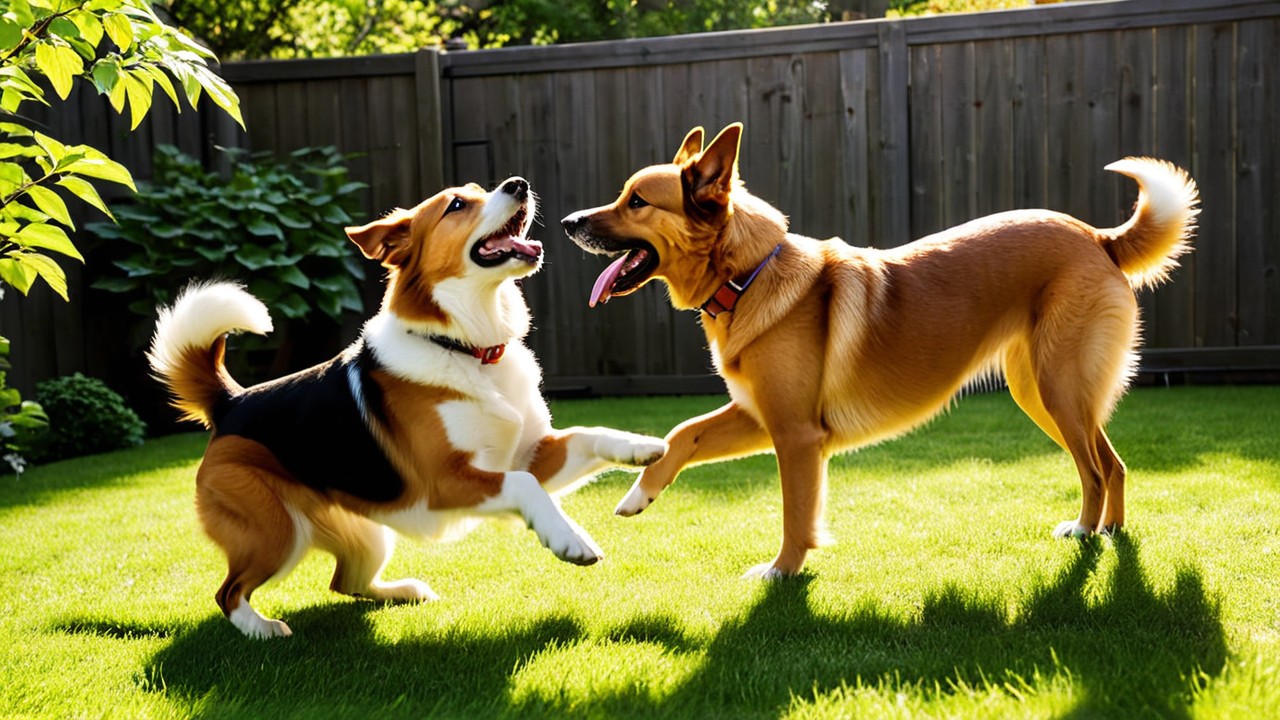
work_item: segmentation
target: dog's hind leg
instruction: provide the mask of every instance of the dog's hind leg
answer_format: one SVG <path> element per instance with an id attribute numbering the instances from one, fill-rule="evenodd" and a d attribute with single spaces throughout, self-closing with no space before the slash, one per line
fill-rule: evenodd
<path id="1" fill-rule="evenodd" d="M 1125 468 L 1102 428 L 1127 384 L 1132 361 L 1131 350 L 1136 336 L 1137 308 L 1129 287 L 1117 283 L 1113 287 L 1098 289 L 1088 293 L 1062 292 L 1063 302 L 1042 312 L 1040 325 L 1033 330 L 1035 339 L 1030 356 L 1043 408 L 1061 434 L 1060 442 L 1072 456 L 1081 479 L 1082 503 L 1079 518 L 1059 524 L 1053 534 L 1058 537 L 1083 536 L 1123 523 Z M 1089 298 L 1089 303 L 1079 302 L 1078 298 Z"/>
<path id="2" fill-rule="evenodd" d="M 258 638 L 288 636 L 292 631 L 283 621 L 262 617 L 250 604 L 250 597 L 256 589 L 272 578 L 286 574 L 305 549 L 305 539 L 299 537 L 294 523 L 284 505 L 265 483 L 261 473 L 250 466 L 205 463 L 199 471 L 197 481 L 197 510 L 207 534 L 223 549 L 228 561 L 228 575 L 214 597 L 224 614 L 245 635 Z"/>
<path id="3" fill-rule="evenodd" d="M 316 544 L 335 555 L 336 565 L 330 587 L 333 591 L 353 596 L 389 601 L 428 601 L 439 599 L 426 583 L 412 578 L 395 581 L 383 581 L 381 574 L 394 549 L 395 535 L 391 529 L 371 520 L 335 507 L 315 518 Z"/>
<path id="4" fill-rule="evenodd" d="M 1127 468 L 1114 449 L 1104 429 L 1099 427 L 1095 444 L 1100 465 L 1105 475 L 1105 496 L 1099 528 L 1099 532 L 1114 533 L 1124 525 L 1124 489 L 1127 472 Z"/>
<path id="5" fill-rule="evenodd" d="M 1080 474 L 1083 492 L 1082 508 L 1077 520 L 1060 522 L 1053 534 L 1058 537 L 1079 537 L 1095 532 L 1116 532 L 1124 523 L 1124 487 L 1126 468 L 1112 447 L 1103 429 L 1099 426 L 1095 426 L 1090 430 L 1083 431 L 1087 437 L 1081 438 L 1076 433 L 1068 434 L 1069 447 Z"/>
<path id="6" fill-rule="evenodd" d="M 1047 435 L 1064 450 L 1068 450 L 1062 433 L 1044 405 L 1036 379 L 1035 369 L 1032 365 L 1028 348 L 1024 342 L 1016 341 L 1005 350 L 1004 369 L 1006 381 L 1012 398 L 1030 419 Z"/>
<path id="7" fill-rule="evenodd" d="M 272 577 L 276 572 L 266 569 L 246 558 L 230 558 L 228 575 L 216 595 L 217 602 L 233 625 L 247 636 L 257 638 L 283 637 L 293 634 L 287 624 L 280 620 L 262 617 L 250 604 L 250 598 L 254 590 Z"/>
<path id="8" fill-rule="evenodd" d="M 1086 416 L 1070 399 L 1055 398 L 1053 388 L 1046 388 L 1042 385 L 1048 410 L 1062 432 L 1066 448 L 1073 458 L 1080 478 L 1082 493 L 1082 504 L 1078 519 L 1061 522 L 1054 530 L 1054 537 L 1081 537 L 1097 531 L 1101 518 L 1106 489 L 1106 474 L 1100 462 L 1096 449 L 1096 439 L 1100 430 L 1095 420 Z"/>
<path id="9" fill-rule="evenodd" d="M 1011 395 L 1020 408 L 1057 444 L 1070 452 L 1062 433 L 1044 405 L 1024 343 L 1016 343 L 1006 352 L 1005 367 L 1006 378 Z M 1103 503 L 1099 531 L 1112 532 L 1124 524 L 1124 486 L 1126 470 L 1102 428 L 1098 428 L 1091 453 L 1104 479 L 1103 488 Z M 1064 528 L 1068 535 L 1073 529 Z"/>

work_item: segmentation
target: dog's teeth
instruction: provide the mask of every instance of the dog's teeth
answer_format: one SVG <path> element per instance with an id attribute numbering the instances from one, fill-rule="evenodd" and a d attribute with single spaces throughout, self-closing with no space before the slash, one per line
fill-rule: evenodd
<path id="1" fill-rule="evenodd" d="M 628 273 L 633 271 L 643 262 L 645 251 L 639 251 L 631 254 L 630 258 L 623 270 L 624 273 Z"/>

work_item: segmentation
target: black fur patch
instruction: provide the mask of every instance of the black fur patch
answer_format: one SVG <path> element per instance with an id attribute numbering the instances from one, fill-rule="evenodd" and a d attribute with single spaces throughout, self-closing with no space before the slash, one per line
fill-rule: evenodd
<path id="1" fill-rule="evenodd" d="M 267 446 L 297 482 L 320 491 L 339 491 L 360 499 L 376 502 L 391 502 L 402 495 L 405 484 L 371 434 L 352 393 L 347 374 L 352 363 L 360 377 L 366 411 L 376 419 L 383 415 L 381 391 L 369 374 L 377 365 L 371 353 L 363 345 L 349 362 L 341 355 L 327 362 L 283 378 L 253 386 L 215 408 L 215 425 L 218 435 L 236 435 Z"/>

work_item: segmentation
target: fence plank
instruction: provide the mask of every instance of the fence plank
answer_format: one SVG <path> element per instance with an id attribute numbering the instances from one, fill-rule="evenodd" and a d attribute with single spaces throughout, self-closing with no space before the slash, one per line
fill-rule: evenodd
<path id="1" fill-rule="evenodd" d="M 374 170 L 368 152 L 369 141 L 367 83 L 356 79 L 344 78 L 338 81 L 341 100 L 338 111 L 341 134 L 338 140 L 339 150 L 348 155 L 347 164 L 352 178 L 364 182 L 367 186 L 360 193 L 362 212 L 355 218 L 356 224 L 363 224 L 386 209 L 374 207 L 372 193 L 372 174 Z M 377 307 L 368 303 L 374 298 L 366 294 L 366 307 Z"/>
<path id="2" fill-rule="evenodd" d="M 838 147 L 842 184 L 840 196 L 845 218 L 844 225 L 834 231 L 850 244 L 860 246 L 873 245 L 867 187 L 871 179 L 869 171 L 870 154 L 869 89 L 874 83 L 870 69 L 873 60 L 868 50 L 844 50 L 838 54 L 841 109 L 838 127 Z"/>
<path id="3" fill-rule="evenodd" d="M 1237 191 L 1235 213 L 1237 223 L 1239 332 L 1237 338 L 1239 345 L 1280 345 L 1280 232 L 1276 229 L 1280 216 L 1280 189 L 1275 187 L 1274 179 L 1280 164 L 1280 81 L 1276 71 L 1277 39 L 1280 34 L 1280 21 L 1239 24 L 1237 54 L 1237 129 L 1239 143 L 1237 155 Z"/>
<path id="4" fill-rule="evenodd" d="M 1016 208 L 1042 208 L 1048 205 L 1047 179 L 1051 165 L 1048 149 L 1048 132 L 1047 49 L 1043 38 L 1030 38 L 1016 43 L 1014 54 L 1014 66 L 1012 120 L 1014 196 L 1013 203 Z"/>
<path id="5" fill-rule="evenodd" d="M 1194 35 L 1195 79 L 1194 108 L 1195 171 L 1203 199 L 1203 210 L 1199 218 L 1203 236 L 1213 243 L 1213 251 L 1201 253 L 1197 256 L 1195 279 L 1196 305 L 1195 324 L 1196 346 L 1229 346 L 1237 344 L 1236 330 L 1239 317 L 1236 305 L 1236 278 L 1237 256 L 1234 218 L 1235 198 L 1235 154 L 1233 114 L 1234 26 L 1230 22 L 1196 27 Z"/>
<path id="6" fill-rule="evenodd" d="M 1082 164 L 1090 155 L 1088 131 L 1088 115 L 1083 107 L 1085 103 L 1082 93 L 1084 67 L 1081 48 L 1081 35 L 1051 36 L 1045 39 L 1048 100 L 1048 142 L 1049 169 L 1046 204 L 1049 208 L 1081 217 L 1086 216 L 1089 210 L 1089 188 Z"/>
<path id="7" fill-rule="evenodd" d="M 596 192 L 590 185 L 595 181 L 595 175 L 576 171 L 580 168 L 594 168 L 599 164 L 601 126 L 592 110 L 600 107 L 596 71 L 587 71 L 557 74 L 555 84 L 556 125 L 553 158 L 557 166 L 559 194 L 555 201 L 564 212 L 558 209 L 548 224 L 561 235 L 557 220 L 570 210 L 589 206 L 587 196 Z M 586 298 L 595 276 L 590 266 L 579 263 L 538 277 L 538 281 L 549 285 L 551 300 L 544 308 L 553 318 L 538 314 L 538 308 L 533 308 L 542 325 L 552 318 L 556 329 L 553 352 L 561 355 L 560 367 L 573 368 L 575 372 L 586 373 L 591 357 L 600 350 L 589 346 L 598 339 L 586 335 L 579 323 Z M 627 344 L 624 351 L 637 355 L 633 345 Z M 552 349 L 540 346 L 538 350 L 544 352 Z"/>
<path id="8" fill-rule="evenodd" d="M 303 87 L 305 98 L 305 124 L 302 136 L 307 147 L 338 146 L 342 137 L 342 115 L 341 111 L 342 99 L 341 93 L 342 89 L 341 80 L 317 80 L 306 83 Z"/>
<path id="9" fill-rule="evenodd" d="M 276 85 L 252 85 L 235 88 L 240 98 L 242 114 L 252 149 L 261 150 L 274 148 L 277 136 L 276 126 L 279 115 L 276 104 Z"/>
<path id="10" fill-rule="evenodd" d="M 1116 202 L 1120 178 L 1116 174 L 1103 171 L 1103 167 L 1119 158 L 1120 113 L 1119 109 L 1117 45 L 1120 34 L 1113 32 L 1099 32 L 1082 35 L 1083 71 L 1083 109 L 1087 114 L 1086 130 L 1089 142 L 1080 147 L 1081 159 L 1077 169 L 1080 177 L 1075 179 L 1086 187 L 1087 209 L 1081 211 L 1080 218 L 1097 227 L 1118 226 L 1127 209 Z"/>
<path id="11" fill-rule="evenodd" d="M 421 194 L 429 197 L 444 187 L 444 165 L 442 156 L 443 138 L 439 52 L 433 49 L 424 49 L 415 54 L 414 84 L 416 137 L 418 148 L 418 182 Z"/>
<path id="12" fill-rule="evenodd" d="M 974 105 L 975 83 L 972 43 L 942 44 L 940 57 L 941 71 L 943 167 L 943 227 L 950 227 L 974 218 L 974 138 L 975 110 Z"/>
<path id="13" fill-rule="evenodd" d="M 879 71 L 878 126 L 874 129 L 880 143 L 875 171 L 882 180 L 881 190 L 874 204 L 873 217 L 877 218 L 877 239 L 886 246 L 900 245 L 910 240 L 910 156 L 908 86 L 910 75 L 905 26 L 901 21 L 879 25 L 878 50 Z"/>
<path id="14" fill-rule="evenodd" d="M 838 53 L 810 53 L 804 69 L 802 101 L 798 107 L 798 118 L 809 130 L 802 126 L 794 129 L 799 149 L 800 188 L 799 205 L 788 213 L 795 216 L 790 223 L 794 231 L 823 238 L 842 234 L 847 221 L 847 211 L 842 201 L 841 182 L 843 175 L 841 165 L 845 160 L 841 147 L 842 131 L 840 73 Z M 804 221 L 798 224 L 795 217 Z"/>
<path id="15" fill-rule="evenodd" d="M 1192 29 L 1185 27 L 1155 29 L 1156 78 L 1154 111 L 1157 155 L 1186 169 L 1195 176 L 1197 169 L 1193 166 L 1194 142 L 1191 131 L 1191 120 L 1194 112 L 1191 89 L 1194 76 L 1193 66 Z M 1201 229 L 1195 240 L 1196 252 L 1184 256 L 1168 282 L 1154 293 L 1153 302 L 1155 311 L 1148 324 L 1149 332 L 1147 342 L 1149 347 L 1196 347 L 1194 321 L 1196 305 L 1195 296 L 1195 269 L 1199 256 L 1213 251 L 1212 246 L 1216 239 L 1207 237 Z M 1130 185 L 1130 197 L 1136 197 L 1136 190 Z"/>
<path id="16" fill-rule="evenodd" d="M 753 194 L 777 206 L 782 207 L 782 186 L 784 155 L 783 145 L 786 141 L 783 136 L 786 110 L 783 106 L 791 104 L 787 58 L 778 56 L 750 58 L 747 62 L 747 73 L 749 93 L 743 149 L 740 159 L 742 177 Z"/>
<path id="17" fill-rule="evenodd" d="M 941 45 L 911 48 L 910 113 L 911 168 L 910 231 L 912 239 L 934 233 L 946 227 L 945 215 L 944 146 L 942 136 L 944 119 Z M 887 246 L 883 241 L 876 246 Z"/>
<path id="18" fill-rule="evenodd" d="M 975 96 L 972 104 L 975 117 L 974 171 L 972 177 L 973 215 L 980 216 L 1015 208 L 1014 190 L 1013 77 L 1008 73 L 997 72 L 996 68 L 1015 68 L 1014 45 L 1009 39 L 975 43 L 973 50 L 973 72 L 975 76 Z"/>

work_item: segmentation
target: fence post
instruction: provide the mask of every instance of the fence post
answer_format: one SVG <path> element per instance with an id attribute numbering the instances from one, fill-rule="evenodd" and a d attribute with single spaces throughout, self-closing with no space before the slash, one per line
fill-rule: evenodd
<path id="1" fill-rule="evenodd" d="M 435 49 L 421 49 L 415 55 L 414 68 L 416 103 L 416 128 L 418 152 L 418 179 L 421 190 L 416 197 L 427 197 L 434 194 L 444 187 L 443 144 L 443 119 L 440 86 L 440 72 L 439 51 Z"/>
<path id="2" fill-rule="evenodd" d="M 875 237 L 889 246 L 896 246 L 910 241 L 910 202 L 909 93 L 909 53 L 904 23 L 900 21 L 879 23 L 878 35 L 880 97 L 879 110 L 879 162 L 882 187 L 877 210 L 880 222 Z"/>

